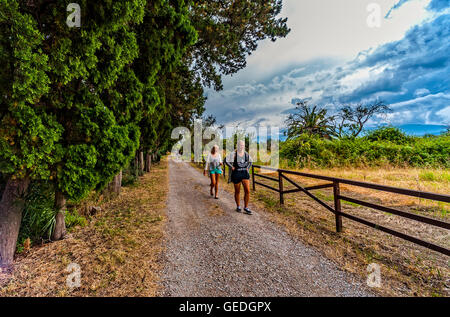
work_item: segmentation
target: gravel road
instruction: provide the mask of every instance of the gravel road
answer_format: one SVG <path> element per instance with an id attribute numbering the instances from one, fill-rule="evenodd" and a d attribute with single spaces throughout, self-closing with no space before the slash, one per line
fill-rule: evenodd
<path id="1" fill-rule="evenodd" d="M 220 200 L 216 200 L 209 195 L 209 179 L 188 164 L 169 160 L 169 192 L 167 216 L 167 239 L 165 243 L 166 251 L 163 256 L 163 270 L 161 274 L 161 296 L 323 296 L 374 296 L 361 279 L 343 271 L 317 251 L 291 236 L 281 227 L 269 221 L 263 211 L 256 211 L 251 216 L 235 212 L 235 205 L 232 195 L 224 191 L 220 192 Z"/>

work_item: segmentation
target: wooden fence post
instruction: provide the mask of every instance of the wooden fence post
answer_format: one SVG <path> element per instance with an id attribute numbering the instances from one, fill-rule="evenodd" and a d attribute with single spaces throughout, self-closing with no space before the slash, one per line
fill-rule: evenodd
<path id="1" fill-rule="evenodd" d="M 283 187 L 283 183 L 282 172 L 280 171 L 278 171 L 279 181 L 279 188 L 280 200 L 280 204 L 282 205 L 284 204 Z"/>
<path id="2" fill-rule="evenodd" d="M 253 191 L 256 191 L 255 176 L 254 166 L 252 164 L 252 181 Z"/>
<path id="3" fill-rule="evenodd" d="M 341 209 L 341 201 L 339 197 L 338 196 L 340 195 L 340 191 L 339 182 L 335 181 L 333 181 L 333 192 L 334 198 L 335 216 L 336 228 L 336 232 L 342 232 L 342 216 L 340 215 Z"/>

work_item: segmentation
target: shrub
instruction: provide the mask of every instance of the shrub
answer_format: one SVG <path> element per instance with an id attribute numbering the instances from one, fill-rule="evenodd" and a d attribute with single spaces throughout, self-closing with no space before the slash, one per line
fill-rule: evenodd
<path id="1" fill-rule="evenodd" d="M 55 224 L 54 193 L 53 184 L 46 182 L 32 182 L 30 185 L 29 191 L 26 197 L 26 201 L 19 233 L 17 248 L 17 252 L 20 252 L 23 248 L 23 244 L 25 240 L 30 239 L 31 244 L 50 240 Z M 70 228 L 78 225 L 83 226 L 87 225 L 87 220 L 83 217 L 79 216 L 76 211 L 66 211 L 66 228 Z"/>
<path id="2" fill-rule="evenodd" d="M 410 143 L 414 138 L 407 136 L 404 132 L 399 129 L 395 127 L 382 127 L 374 130 L 370 131 L 366 134 L 365 139 L 372 142 L 379 141 L 388 141 L 397 144 L 405 144 Z"/>
<path id="3" fill-rule="evenodd" d="M 302 135 L 295 139 L 282 142 L 280 146 L 280 157 L 288 161 L 290 166 L 295 166 L 304 167 L 307 165 L 313 167 L 371 166 L 380 166 L 388 164 L 396 166 L 435 167 L 450 168 L 450 136 L 439 136 L 435 138 L 428 138 L 408 137 L 404 138 L 404 134 L 394 130 L 384 130 L 373 134 L 371 137 L 352 138 L 329 140 L 307 135 Z"/>
<path id="4" fill-rule="evenodd" d="M 22 217 L 22 221 L 19 233 L 18 244 L 19 245 L 28 238 L 34 243 L 40 241 L 49 239 L 53 230 L 55 223 L 55 212 L 53 208 L 54 196 L 54 192 L 51 185 L 46 182 L 32 182 L 30 186 L 29 192 L 26 197 L 26 203 Z"/>
<path id="5" fill-rule="evenodd" d="M 74 210 L 71 210 L 67 211 L 65 219 L 66 227 L 69 228 L 79 226 L 83 227 L 87 225 L 87 219 L 82 216 L 81 216 Z"/>

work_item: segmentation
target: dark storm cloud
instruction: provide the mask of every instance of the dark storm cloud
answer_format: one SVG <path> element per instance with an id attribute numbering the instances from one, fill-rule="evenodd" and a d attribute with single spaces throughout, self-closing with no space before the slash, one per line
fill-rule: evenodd
<path id="1" fill-rule="evenodd" d="M 308 98 L 312 101 L 335 110 L 341 103 L 351 103 L 366 102 L 376 99 L 381 99 L 392 105 L 394 112 L 390 117 L 396 123 L 434 123 L 441 124 L 450 123 L 450 15 L 445 9 L 449 8 L 449 0 L 432 0 L 427 8 L 436 13 L 427 21 L 408 30 L 403 38 L 360 53 L 354 60 L 346 63 L 323 59 L 292 66 L 289 70 L 284 70 L 257 82 L 245 82 L 215 95 L 207 110 L 217 115 L 219 122 L 247 122 L 270 123 L 274 121 L 283 122 L 287 114 L 291 113 L 297 98 L 304 99 Z M 399 1 L 393 9 L 395 10 L 407 1 Z"/>

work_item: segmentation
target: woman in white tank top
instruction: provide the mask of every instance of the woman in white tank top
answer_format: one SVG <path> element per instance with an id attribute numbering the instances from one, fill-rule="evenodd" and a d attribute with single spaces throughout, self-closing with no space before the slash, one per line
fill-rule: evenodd
<path id="1" fill-rule="evenodd" d="M 216 145 L 214 145 L 206 161 L 204 172 L 204 176 L 208 172 L 211 180 L 210 189 L 210 195 L 215 197 L 215 199 L 218 199 L 218 187 L 220 176 L 222 173 L 221 165 L 223 164 L 221 155 L 219 152 L 219 147 Z M 216 191 L 214 196 L 213 189 Z"/>

